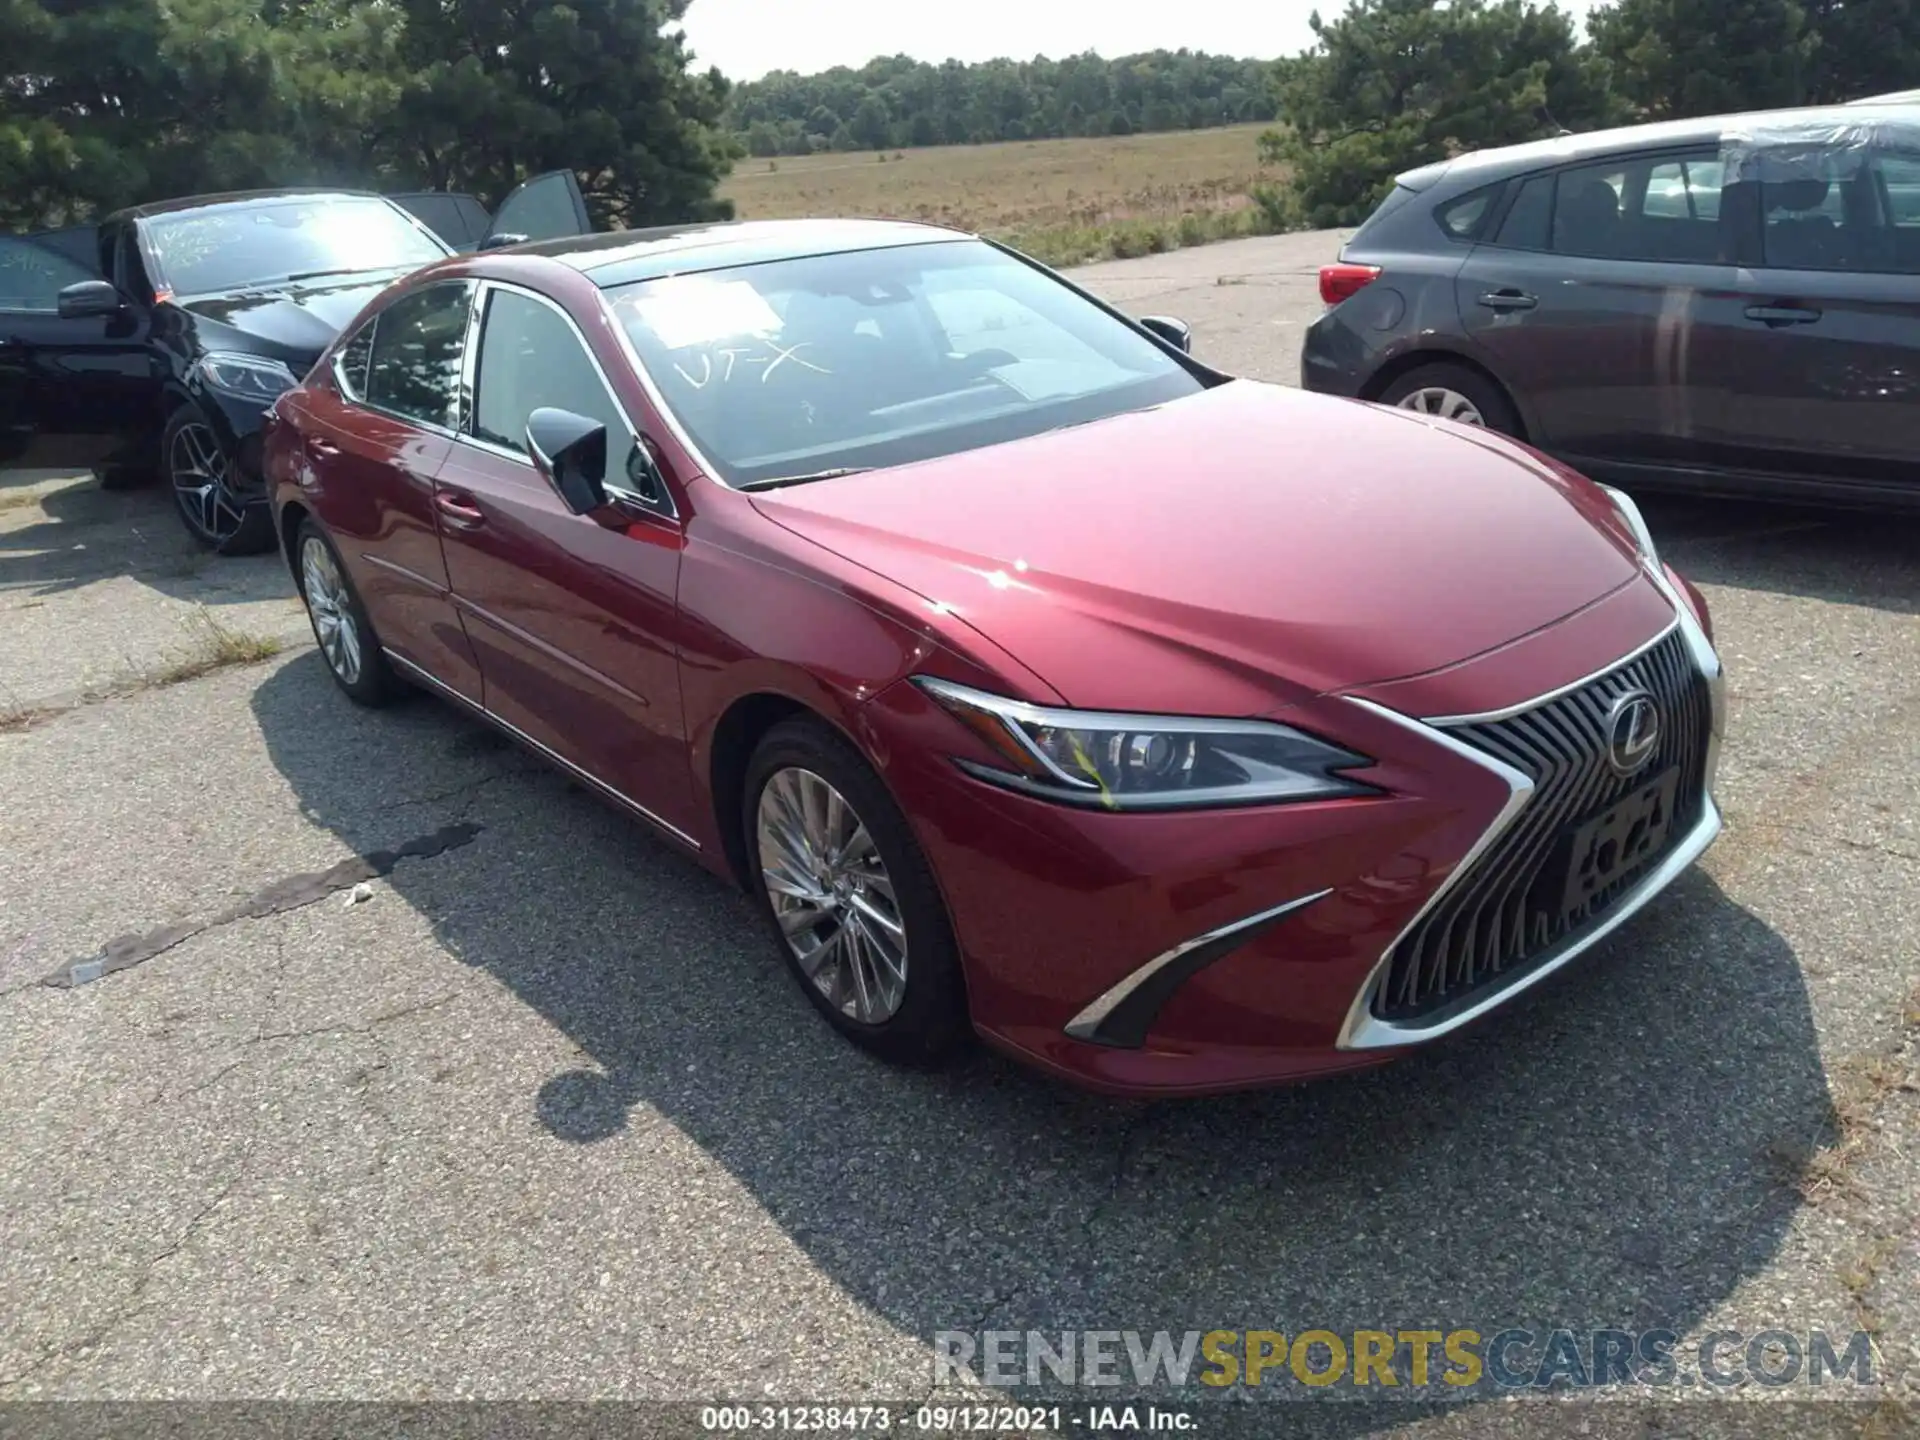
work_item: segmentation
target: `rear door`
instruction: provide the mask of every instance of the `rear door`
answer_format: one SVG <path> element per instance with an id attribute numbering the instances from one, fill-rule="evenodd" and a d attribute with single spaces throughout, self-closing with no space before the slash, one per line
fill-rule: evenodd
<path id="1" fill-rule="evenodd" d="M 463 698 L 482 701 L 479 667 L 451 598 L 434 499 L 434 479 L 446 459 L 461 418 L 461 385 L 474 283 L 457 279 L 406 293 L 363 325 L 339 351 L 329 386 L 309 386 L 298 422 L 307 456 L 308 498 L 334 541 L 386 647 Z"/>
<path id="2" fill-rule="evenodd" d="M 479 246 L 484 249 L 503 243 L 514 243 L 564 238 L 591 233 L 593 227 L 576 178 L 570 170 L 549 172 L 528 180 L 510 193 L 493 217 L 492 224 Z"/>
<path id="3" fill-rule="evenodd" d="M 1753 158 L 1758 262 L 1739 277 L 1740 345 L 1728 352 L 1729 415 L 1723 441 L 1726 464 L 1764 477 L 1868 487 L 1920 488 L 1920 153 L 1855 146 L 1758 152 Z"/>
<path id="4" fill-rule="evenodd" d="M 1715 295 L 1735 280 L 1719 213 L 1716 147 L 1633 154 L 1527 177 L 1518 185 L 1491 239 L 1476 245 L 1456 278 L 1456 297 L 1465 330 L 1486 362 L 1520 398 L 1531 442 L 1575 461 L 1626 464 L 1698 464 L 1703 436 L 1717 424 L 1724 396 L 1698 372 L 1691 351 Z"/>
<path id="5" fill-rule="evenodd" d="M 153 408 L 143 313 L 131 306 L 117 315 L 63 319 L 58 313 L 58 293 L 68 285 L 99 278 L 98 270 L 59 250 L 24 237 L 0 237 L 0 461 L 46 467 L 85 466 L 108 460 Z"/>
<path id="6" fill-rule="evenodd" d="M 651 817 L 684 832 L 693 821 L 674 630 L 682 533 L 669 500 L 650 505 L 622 482 L 640 434 L 612 392 L 588 342 L 559 305 L 529 290 L 489 283 L 486 287 L 473 411 L 437 485 L 451 585 L 480 660 L 488 710 L 534 742 Z M 598 420 L 608 428 L 609 488 L 628 491 L 619 517 L 573 515 L 530 460 L 525 437 L 529 415 L 540 406 L 563 408 Z"/>

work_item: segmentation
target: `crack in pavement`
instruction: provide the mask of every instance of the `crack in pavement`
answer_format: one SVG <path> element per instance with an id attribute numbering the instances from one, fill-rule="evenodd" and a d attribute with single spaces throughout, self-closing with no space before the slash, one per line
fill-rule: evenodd
<path id="1" fill-rule="evenodd" d="M 17 1386 L 57 1359 L 69 1356 L 101 1343 L 117 1328 L 153 1307 L 141 1302 L 160 1265 L 184 1249 L 237 1187 L 244 1174 L 244 1162 L 242 1170 L 226 1183 L 217 1194 L 194 1214 L 171 1242 L 146 1260 L 127 1295 L 103 1318 L 75 1339 L 48 1349 L 16 1374 L 0 1378 L 0 1393 Z"/>
<path id="2" fill-rule="evenodd" d="M 38 983 L 51 988 L 71 989 L 138 965 L 187 941 L 240 920 L 261 919 L 305 907 L 361 883 L 386 876 L 405 858 L 430 858 L 470 844 L 486 827 L 474 822 L 458 822 L 406 842 L 396 848 L 350 857 L 323 871 L 300 873 L 272 883 L 246 900 L 204 921 L 175 921 L 144 933 L 129 933 L 108 941 L 96 955 L 64 963 Z"/>

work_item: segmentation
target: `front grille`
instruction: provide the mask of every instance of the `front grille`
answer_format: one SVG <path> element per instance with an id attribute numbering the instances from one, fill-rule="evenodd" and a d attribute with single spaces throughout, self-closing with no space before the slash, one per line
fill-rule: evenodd
<path id="1" fill-rule="evenodd" d="M 1447 727 L 1448 734 L 1526 773 L 1536 790 L 1508 828 L 1394 946 L 1372 1003 L 1374 1014 L 1390 1022 L 1421 1018 L 1450 1007 L 1519 971 L 1598 916 L 1684 836 L 1701 813 L 1711 720 L 1709 690 L 1677 628 L 1654 647 L 1573 692 L 1508 719 Z M 1571 907 L 1555 860 L 1572 829 L 1641 788 L 1670 768 L 1678 768 L 1678 784 L 1664 847 L 1647 856 Z M 1631 776 L 1621 777 L 1605 759 L 1607 713 L 1618 696 L 1635 687 L 1649 691 L 1660 711 L 1661 731 L 1655 754 Z"/>

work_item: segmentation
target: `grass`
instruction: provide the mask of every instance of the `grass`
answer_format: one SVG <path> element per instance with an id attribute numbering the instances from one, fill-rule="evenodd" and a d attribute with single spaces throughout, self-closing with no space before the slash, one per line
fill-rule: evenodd
<path id="1" fill-rule="evenodd" d="M 198 620 L 203 632 L 202 642 L 188 654 L 146 677 L 141 688 L 158 688 L 193 680 L 222 669 L 261 662 L 280 654 L 284 646 L 277 638 L 251 635 L 224 625 L 202 605 L 198 612 Z"/>
<path id="2" fill-rule="evenodd" d="M 1278 193 L 1285 171 L 1259 163 L 1257 139 L 1264 126 L 1250 125 L 1122 137 L 1085 138 L 742 160 L 721 190 L 744 219 L 863 216 L 919 220 L 990 235 L 1055 266 L 1142 255 L 1286 228 L 1286 207 Z"/>

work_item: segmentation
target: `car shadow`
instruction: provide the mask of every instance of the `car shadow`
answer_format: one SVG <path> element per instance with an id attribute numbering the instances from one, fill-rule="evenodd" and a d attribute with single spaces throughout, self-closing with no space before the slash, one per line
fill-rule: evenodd
<path id="1" fill-rule="evenodd" d="M 1786 594 L 1909 615 L 1920 613 L 1920 516 L 1732 500 L 1704 499 L 1648 492 L 1636 496 L 1664 558 L 1698 584 Z"/>
<path id="2" fill-rule="evenodd" d="M 423 698 L 382 713 L 357 710 L 335 692 L 317 655 L 306 654 L 273 672 L 251 702 L 271 756 L 307 814 L 363 855 L 456 820 L 482 827 L 471 844 L 394 868 L 388 883 L 432 924 L 449 955 L 486 973 L 579 1047 L 576 1065 L 527 1080 L 526 1106 L 551 1135 L 573 1147 L 620 1143 L 638 1112 L 663 1118 L 709 1153 L 845 1293 L 902 1331 L 929 1339 L 941 1330 L 1473 1328 L 1489 1335 L 1509 1325 L 1689 1329 L 1770 1262 L 1799 1204 L 1792 1165 L 1833 1118 L 1803 977 L 1790 946 L 1697 869 L 1586 961 L 1464 1035 L 1373 1072 L 1296 1088 L 1201 1101 L 1128 1103 L 1073 1091 L 981 1051 L 942 1074 L 893 1071 L 850 1048 L 809 1010 L 745 899 L 468 717 Z M 1324 1406 L 1327 1433 L 1356 1433 L 1381 1422 L 1372 1406 Z"/>
<path id="3" fill-rule="evenodd" d="M 288 597 L 294 594 L 290 576 L 279 556 L 221 557 L 199 546 L 185 531 L 164 483 L 123 491 L 108 491 L 84 474 L 41 490 L 43 472 L 0 470 L 0 570 L 8 590 L 43 599 L 124 575 L 169 597 L 196 604 L 222 605 Z"/>

